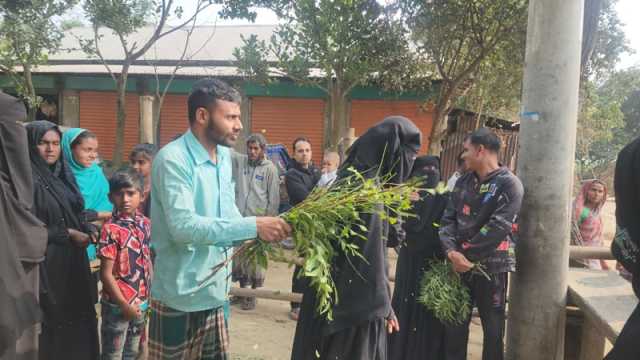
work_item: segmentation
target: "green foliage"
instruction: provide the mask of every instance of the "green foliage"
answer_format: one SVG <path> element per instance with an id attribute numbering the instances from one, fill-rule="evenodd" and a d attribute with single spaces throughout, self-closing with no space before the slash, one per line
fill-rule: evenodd
<path id="1" fill-rule="evenodd" d="M 433 312 L 435 317 L 444 323 L 455 325 L 462 324 L 465 320 L 469 318 L 471 311 L 471 299 L 469 289 L 463 282 L 461 275 L 454 271 L 451 263 L 445 260 L 438 260 L 432 259 L 427 261 L 427 268 L 420 282 L 420 293 L 417 301 Z M 481 265 L 475 264 L 474 268 L 470 271 L 469 276 L 483 276 L 490 280 L 490 276 L 486 273 Z"/>
<path id="2" fill-rule="evenodd" d="M 334 259 L 340 254 L 344 254 L 349 258 L 362 258 L 359 248 L 354 239 L 367 240 L 367 225 L 360 216 L 364 214 L 376 215 L 393 225 L 399 217 L 412 216 L 409 212 L 411 208 L 410 194 L 416 191 L 420 180 L 410 181 L 401 185 L 389 183 L 390 176 L 366 179 L 356 170 L 351 169 L 353 175 L 335 184 L 329 189 L 316 188 L 304 201 L 280 216 L 294 229 L 292 235 L 296 253 L 304 259 L 300 275 L 307 278 L 316 295 L 318 313 L 332 320 L 332 306 L 340 301 L 331 272 Z M 281 249 L 265 242 L 259 240 L 243 245 L 233 256 L 240 256 L 257 266 L 267 268 L 269 258 L 284 258 Z M 227 261 L 214 267 L 214 274 L 229 263 Z"/>
<path id="3" fill-rule="evenodd" d="M 31 78 L 31 68 L 46 63 L 48 55 L 58 52 L 63 34 L 60 27 L 54 20 L 76 4 L 76 0 L 38 0 L 20 1 L 0 0 L 0 70 L 9 75 L 18 93 L 27 103 L 31 114 L 41 100 L 36 94 Z M 16 67 L 21 67 L 21 71 L 16 71 Z"/>
<path id="4" fill-rule="evenodd" d="M 92 24 L 97 27 L 106 27 L 118 34 L 126 37 L 149 23 L 150 17 L 154 13 L 168 10 L 156 6 L 152 0 L 85 0 L 84 5 L 84 9 Z"/>
<path id="5" fill-rule="evenodd" d="M 469 290 L 463 283 L 460 274 L 456 273 L 449 262 L 437 260 L 428 260 L 428 270 L 424 273 L 420 283 L 420 292 L 418 301 L 428 309 L 433 312 L 435 317 L 444 323 L 453 324 L 461 324 L 468 318 L 471 312 L 471 299 Z"/>

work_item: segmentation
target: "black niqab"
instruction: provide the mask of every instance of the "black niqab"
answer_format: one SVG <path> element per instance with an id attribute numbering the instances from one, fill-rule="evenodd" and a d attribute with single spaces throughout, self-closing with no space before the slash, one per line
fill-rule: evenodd
<path id="1" fill-rule="evenodd" d="M 338 173 L 338 179 L 352 175 L 348 170 L 351 166 L 369 178 L 377 174 L 384 175 L 393 174 L 391 183 L 401 183 L 409 177 L 415 159 L 421 145 L 421 132 L 409 119 L 399 116 L 392 116 L 387 118 L 370 128 L 361 136 L 357 139 L 348 151 L 348 155 Z"/>

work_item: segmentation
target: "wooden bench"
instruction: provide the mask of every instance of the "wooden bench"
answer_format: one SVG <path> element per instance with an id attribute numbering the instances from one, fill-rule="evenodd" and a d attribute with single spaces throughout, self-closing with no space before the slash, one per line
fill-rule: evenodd
<path id="1" fill-rule="evenodd" d="M 584 360 L 602 360 L 605 352 L 605 338 L 614 344 L 626 321 L 638 304 L 638 300 L 634 294 L 630 283 L 614 272 L 574 268 L 570 268 L 568 278 L 568 304 L 576 306 L 580 309 L 580 314 L 569 313 L 567 321 L 567 359 Z M 575 351 L 570 351 L 572 346 Z"/>

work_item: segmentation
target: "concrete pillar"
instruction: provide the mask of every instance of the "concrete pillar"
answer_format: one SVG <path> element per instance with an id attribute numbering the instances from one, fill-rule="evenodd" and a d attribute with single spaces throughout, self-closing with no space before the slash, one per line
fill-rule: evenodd
<path id="1" fill-rule="evenodd" d="M 516 249 L 517 269 L 511 286 L 506 360 L 559 360 L 563 359 L 566 312 L 567 280 L 569 249 L 570 212 L 575 148 L 583 10 L 583 0 L 530 0 L 524 77 L 518 173 L 524 184 L 525 192 L 520 221 L 520 235 Z"/>
<path id="2" fill-rule="evenodd" d="M 252 105 L 251 98 L 243 95 L 241 105 L 241 120 L 243 128 L 234 148 L 237 151 L 241 153 L 246 153 L 246 140 L 252 132 L 252 111 L 251 113 Z M 267 133 L 265 134 L 268 143 L 270 140 Z"/>
<path id="3" fill-rule="evenodd" d="M 139 126 L 140 143 L 155 143 L 154 132 L 153 116 L 154 106 L 154 97 L 149 95 L 142 95 L 139 97 L 140 105 L 140 128 Z"/>
<path id="4" fill-rule="evenodd" d="M 61 110 L 60 112 L 61 116 L 60 121 L 60 125 L 67 127 L 80 127 L 80 105 L 79 92 L 70 90 L 63 90 L 60 103 Z"/>

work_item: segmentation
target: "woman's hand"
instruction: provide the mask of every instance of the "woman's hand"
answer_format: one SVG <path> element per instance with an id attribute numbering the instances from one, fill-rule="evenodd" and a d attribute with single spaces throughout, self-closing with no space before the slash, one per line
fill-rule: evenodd
<path id="1" fill-rule="evenodd" d="M 74 229 L 69 228 L 67 230 L 69 234 L 70 239 L 73 244 L 78 247 L 85 247 L 89 244 L 90 240 L 90 236 L 84 233 Z"/>
<path id="2" fill-rule="evenodd" d="M 394 332 L 399 332 L 400 330 L 399 323 L 394 313 L 390 317 L 385 320 L 386 325 L 388 333 L 391 334 Z"/>

